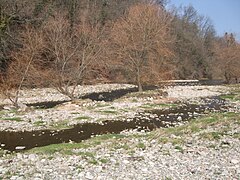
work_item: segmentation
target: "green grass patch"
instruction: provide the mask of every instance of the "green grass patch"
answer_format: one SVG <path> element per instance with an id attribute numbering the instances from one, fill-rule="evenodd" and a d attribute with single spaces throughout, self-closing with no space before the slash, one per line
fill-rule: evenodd
<path id="1" fill-rule="evenodd" d="M 110 161 L 107 159 L 103 158 L 98 160 L 100 161 L 100 162 L 104 164 L 108 163 Z"/>
<path id="2" fill-rule="evenodd" d="M 169 129 L 164 129 L 163 132 L 165 134 L 171 135 L 172 134 L 176 136 L 181 136 L 187 133 L 188 133 L 189 129 L 190 128 L 184 125 L 183 126 L 173 127 L 167 128 Z"/>
<path id="3" fill-rule="evenodd" d="M 18 109 L 11 109 L 6 112 L 13 114 L 18 114 L 20 112 L 16 110 Z"/>
<path id="4" fill-rule="evenodd" d="M 158 138 L 159 143 L 161 143 L 165 144 L 169 142 L 169 138 L 165 137 L 162 137 Z"/>
<path id="5" fill-rule="evenodd" d="M 221 138 L 223 134 L 224 133 L 218 132 L 207 132 L 209 133 L 204 133 L 200 134 L 200 138 L 201 137 L 205 139 L 213 140 L 217 140 L 221 139 Z"/>
<path id="6" fill-rule="evenodd" d="M 33 123 L 33 124 L 37 126 L 41 126 L 45 125 L 45 122 L 40 120 L 41 121 L 37 121 Z"/>
<path id="7" fill-rule="evenodd" d="M 236 96 L 236 94 L 229 94 L 225 95 L 221 95 L 220 97 L 223 99 L 228 99 L 233 100 Z"/>
<path id="8" fill-rule="evenodd" d="M 228 113 L 224 113 L 224 117 L 227 118 L 233 118 L 237 115 L 236 114 L 235 112 L 226 112 Z"/>
<path id="9" fill-rule="evenodd" d="M 229 94 L 227 95 L 221 95 L 220 97 L 224 99 L 234 99 L 235 95 L 233 94 Z"/>
<path id="10" fill-rule="evenodd" d="M 81 116 L 74 119 L 79 120 L 88 120 L 92 118 L 88 116 L 87 116 Z"/>
<path id="11" fill-rule="evenodd" d="M 129 150 L 130 148 L 130 146 L 126 144 L 120 144 L 116 143 L 112 146 L 114 146 L 114 149 L 120 149 Z"/>
<path id="12" fill-rule="evenodd" d="M 110 106 L 110 104 L 108 103 L 104 104 L 97 104 L 95 107 L 99 108 L 104 107 Z"/>
<path id="13" fill-rule="evenodd" d="M 171 138 L 170 142 L 174 145 L 177 145 L 185 143 L 183 142 L 185 141 L 181 138 Z"/>
<path id="14" fill-rule="evenodd" d="M 203 125 L 210 125 L 215 123 L 219 121 L 219 116 L 213 115 L 215 116 L 210 117 L 212 116 L 204 118 L 202 118 L 200 123 L 199 121 L 198 124 L 201 123 Z"/>
<path id="15" fill-rule="evenodd" d="M 198 126 L 193 124 L 194 125 L 190 126 L 190 128 L 191 132 L 196 133 L 194 132 L 199 132 L 201 130 Z"/>
<path id="16" fill-rule="evenodd" d="M 174 144 L 175 144 L 175 141 L 178 141 L 177 144 L 184 142 L 184 137 L 196 133 L 200 133 L 200 137 L 205 138 L 212 140 L 220 139 L 223 134 L 227 134 L 228 131 L 231 130 L 231 124 L 240 124 L 240 113 L 212 113 L 204 117 L 201 117 L 195 120 L 193 120 L 186 124 L 181 126 L 168 128 L 166 129 L 162 129 L 155 131 L 155 137 L 160 141 L 158 142 L 166 143 L 170 142 Z M 211 126 L 211 127 L 215 127 L 219 130 L 215 132 L 201 133 L 201 131 L 206 129 Z M 178 137 L 176 138 L 171 136 L 174 135 Z"/>
<path id="17" fill-rule="evenodd" d="M 75 115 L 76 114 L 80 114 L 80 112 L 72 112 L 71 114 Z"/>
<path id="18" fill-rule="evenodd" d="M 240 100 L 240 93 L 236 94 L 235 93 L 233 94 L 221 95 L 220 97 L 223 99 L 232 101 L 236 101 Z"/>
<path id="19" fill-rule="evenodd" d="M 74 154 L 82 156 L 88 158 L 94 158 L 95 157 L 95 153 L 89 152 L 76 152 L 78 153 L 74 153 Z M 70 153 L 69 155 L 71 155 Z M 72 152 L 72 154 L 73 154 L 73 153 Z"/>
<path id="20" fill-rule="evenodd" d="M 1 118 L 0 120 L 14 121 L 18 122 L 23 121 L 20 117 L 4 117 L 6 118 Z"/>
<path id="21" fill-rule="evenodd" d="M 146 138 L 152 139 L 153 138 L 155 134 L 154 135 L 154 131 L 152 131 L 147 133 L 141 134 L 133 134 L 129 137 L 136 138 L 143 138 L 148 137 Z"/>
<path id="22" fill-rule="evenodd" d="M 74 154 L 72 150 L 75 149 L 77 149 L 84 148 L 84 149 L 89 147 L 90 146 L 83 143 L 72 143 L 74 144 L 68 143 L 63 143 L 61 144 L 54 144 L 46 146 L 41 147 L 37 147 L 27 151 L 28 153 L 45 154 L 51 155 L 57 152 L 63 154 L 69 155 Z"/>
<path id="23" fill-rule="evenodd" d="M 138 101 L 139 100 L 135 98 L 133 99 L 132 100 L 133 103 L 137 103 Z"/>
<path id="24" fill-rule="evenodd" d="M 179 145 L 184 143 L 184 139 L 183 138 L 179 138 L 167 137 L 160 137 L 159 139 L 158 137 L 158 142 L 161 143 L 165 144 L 168 143 L 172 143 L 174 145 Z"/>
<path id="25" fill-rule="evenodd" d="M 88 157 L 92 156 L 91 153 L 81 152 L 73 152 L 73 149 L 85 149 L 90 147 L 94 147 L 103 143 L 108 140 L 115 139 L 121 139 L 127 136 L 119 134 L 106 134 L 104 135 L 98 136 L 79 143 L 68 143 L 54 144 L 46 146 L 41 147 L 37 147 L 27 151 L 27 152 L 31 153 L 42 154 L 46 154 L 51 155 L 57 152 L 62 153 L 60 154 L 70 155 L 75 154 L 83 156 L 88 156 Z"/>
<path id="26" fill-rule="evenodd" d="M 88 163 L 95 165 L 99 164 L 98 163 L 98 161 L 97 160 L 93 158 L 94 159 L 89 160 Z"/>
<path id="27" fill-rule="evenodd" d="M 175 146 L 174 148 L 180 152 L 183 153 L 184 151 L 182 147 L 180 146 Z"/>
<path id="28" fill-rule="evenodd" d="M 95 141 L 98 140 L 102 140 L 100 141 L 111 139 L 121 139 L 126 137 L 126 135 L 118 134 L 106 134 L 99 136 L 98 136 L 91 139 Z"/>
<path id="29" fill-rule="evenodd" d="M 130 112 L 130 110 L 128 109 L 122 109 L 119 111 L 124 112 Z"/>
<path id="30" fill-rule="evenodd" d="M 113 110 L 102 110 L 100 111 L 96 111 L 104 114 L 118 114 L 118 112 Z"/>
<path id="31" fill-rule="evenodd" d="M 0 116 L 7 114 L 6 113 L 6 111 L 2 111 L 4 110 L 0 111 Z"/>
<path id="32" fill-rule="evenodd" d="M 137 148 L 145 150 L 143 149 L 146 149 L 146 147 L 144 143 L 138 143 L 137 146 Z"/>

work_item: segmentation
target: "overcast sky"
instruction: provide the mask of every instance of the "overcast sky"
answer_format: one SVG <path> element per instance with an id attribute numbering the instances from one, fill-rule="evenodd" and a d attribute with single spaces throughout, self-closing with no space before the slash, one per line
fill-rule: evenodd
<path id="1" fill-rule="evenodd" d="M 197 10 L 200 15 L 208 16 L 212 21 L 216 30 L 217 34 L 217 35 L 222 36 L 226 32 L 233 32 L 236 36 L 239 42 L 240 40 L 240 0 L 170 0 L 170 4 L 175 6 L 178 7 L 181 5 L 185 6 L 190 5 L 191 5 Z"/>

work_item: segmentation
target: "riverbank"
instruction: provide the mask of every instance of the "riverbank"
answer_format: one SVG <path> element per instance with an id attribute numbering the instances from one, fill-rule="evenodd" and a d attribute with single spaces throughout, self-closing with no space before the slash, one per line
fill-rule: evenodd
<path id="1" fill-rule="evenodd" d="M 15 110 L 6 106 L 6 108 L 0 112 L 1 121 L 0 122 L 0 131 L 16 131 L 48 129 L 58 129 L 69 128 L 76 124 L 88 122 L 94 123 L 96 122 L 100 123 L 106 120 L 124 120 L 133 118 L 137 114 L 146 110 L 157 108 L 159 109 L 174 106 L 180 102 L 191 102 L 196 103 L 200 101 L 200 98 L 214 96 L 218 96 L 222 94 L 229 94 L 229 88 L 222 86 L 176 86 L 174 87 L 168 87 L 164 89 L 160 89 L 138 93 L 130 93 L 112 102 L 98 101 L 93 101 L 89 99 L 63 103 L 53 108 L 44 109 L 42 108 L 26 108 L 23 110 Z M 50 101 L 64 101 L 68 99 L 54 90 L 55 89 L 46 88 L 48 89 L 37 89 L 22 91 L 19 99 L 21 103 L 36 103 Z M 116 90 L 121 90 L 133 88 L 136 86 L 130 85 L 105 84 L 105 85 L 90 86 L 82 87 L 82 91 L 79 90 L 79 94 L 84 95 L 94 92 L 110 92 Z M 2 100 L 1 102 L 7 102 Z"/>
<path id="2" fill-rule="evenodd" d="M 102 179 L 238 179 L 240 176 L 239 166 L 240 152 L 240 139 L 239 134 L 240 114 L 232 113 L 219 113 L 212 114 L 189 123 L 183 126 L 166 129 L 161 129 L 148 133 L 109 135 L 105 135 L 93 138 L 77 144 L 76 143 L 53 145 L 40 148 L 36 148 L 22 153 L 6 154 L 2 152 L 0 160 L 0 177 L 3 179 Z"/>
<path id="3" fill-rule="evenodd" d="M 118 134 L 109 134 L 93 137 L 80 143 L 71 142 L 67 143 L 50 145 L 16 153 L 0 150 L 0 179 L 104 179 L 240 179 L 240 173 L 239 168 L 240 160 L 240 97 L 239 99 L 240 90 L 238 86 L 231 87 L 221 86 L 186 86 L 184 87 L 170 87 L 166 89 L 160 90 L 147 91 L 143 93 L 130 93 L 112 102 L 84 100 L 73 102 L 68 102 L 49 109 L 28 109 L 22 112 L 10 110 L 5 110 L 1 111 L 1 128 L 12 131 L 28 129 L 43 129 L 48 128 L 59 129 L 68 128 L 76 123 L 95 122 L 101 123 L 107 119 L 117 120 L 118 119 L 127 120 L 142 111 L 167 108 L 176 107 L 186 102 L 197 104 L 201 104 L 205 97 L 222 95 L 222 98 L 226 99 L 226 112 L 214 112 L 206 114 L 181 126 L 169 128 L 161 128 L 150 132 L 144 131 L 139 132 L 134 130 L 124 131 Z M 37 121 L 38 117 L 42 121 Z M 56 124 L 51 124 L 52 120 Z"/>

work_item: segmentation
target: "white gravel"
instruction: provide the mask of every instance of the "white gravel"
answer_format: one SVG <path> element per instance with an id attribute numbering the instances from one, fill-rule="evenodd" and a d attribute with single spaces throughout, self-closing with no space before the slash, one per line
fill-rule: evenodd
<path id="1" fill-rule="evenodd" d="M 225 86 L 171 86 L 173 87 L 169 87 L 165 90 L 167 91 L 169 97 L 175 98 L 183 100 L 195 98 L 205 97 L 212 96 L 216 96 L 229 93 L 229 88 Z"/>

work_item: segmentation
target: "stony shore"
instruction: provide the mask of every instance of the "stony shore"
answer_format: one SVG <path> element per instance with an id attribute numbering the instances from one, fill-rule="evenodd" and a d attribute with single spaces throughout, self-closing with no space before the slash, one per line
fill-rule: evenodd
<path id="1" fill-rule="evenodd" d="M 160 91 L 167 92 L 168 95 L 163 97 L 162 92 L 155 91 L 151 91 L 143 93 L 143 96 L 137 96 L 137 93 L 124 97 L 112 102 L 84 100 L 64 103 L 59 105 L 54 108 L 46 109 L 40 109 L 28 108 L 23 111 L 21 110 L 16 111 L 10 108 L 6 105 L 6 110 L 1 111 L 1 118 L 5 120 L 0 121 L 0 130 L 15 131 L 46 129 L 54 129 L 60 126 L 65 126 L 65 128 L 72 126 L 72 125 L 87 122 L 100 122 L 106 120 L 115 120 L 133 118 L 138 113 L 146 110 L 149 105 L 156 106 L 166 103 L 173 103 L 177 101 L 199 101 L 199 98 L 204 97 L 217 96 L 221 94 L 228 94 L 228 88 L 221 86 L 176 86 L 174 87 L 169 87 Z M 50 101 L 60 101 L 69 100 L 68 97 L 61 94 L 54 89 L 47 88 L 41 89 L 25 90 L 21 91 L 19 101 L 21 103 L 33 103 Z M 121 89 L 127 89 L 135 87 L 134 85 L 126 84 L 106 84 L 102 85 L 78 87 L 77 92 L 79 96 L 82 96 L 94 92 L 109 92 Z M 2 104 L 9 104 L 8 100 L 1 100 Z"/>
<path id="2" fill-rule="evenodd" d="M 229 102 L 232 106 L 231 112 L 219 113 L 214 113 L 210 114 L 179 127 L 164 129 L 160 129 L 150 132 L 144 132 L 128 131 L 113 135 L 104 135 L 95 137 L 80 143 L 69 143 L 38 148 L 24 152 L 14 153 L 10 153 L 0 150 L 0 179 L 39 179 L 124 179 L 240 179 L 240 114 L 239 101 Z M 1 111 L 1 119 L 0 123 L 1 130 L 26 130 L 50 128 L 66 128 L 74 124 L 88 122 L 99 122 L 106 120 L 127 119 L 133 117 L 137 113 L 150 108 L 166 108 L 161 104 L 166 104 L 170 107 L 178 102 L 199 102 L 202 97 L 216 96 L 231 93 L 231 88 L 224 86 L 177 86 L 164 89 L 168 95 L 163 97 L 158 90 L 147 92 L 144 94 L 132 93 L 112 102 L 95 101 L 87 100 L 66 103 L 50 109 L 28 109 L 22 112 L 10 110 L 5 110 Z M 23 97 L 22 101 L 35 102 L 44 97 L 41 93 L 37 97 L 38 89 L 33 92 L 23 93 Z M 60 97 L 51 95 L 52 100 L 59 100 Z M 111 91 L 110 85 L 103 85 L 107 87 L 104 91 Z M 51 94 L 52 90 L 48 89 L 47 91 L 41 90 Z M 89 90 L 94 91 L 94 87 L 89 87 Z M 121 84 L 119 88 L 124 87 Z"/>

